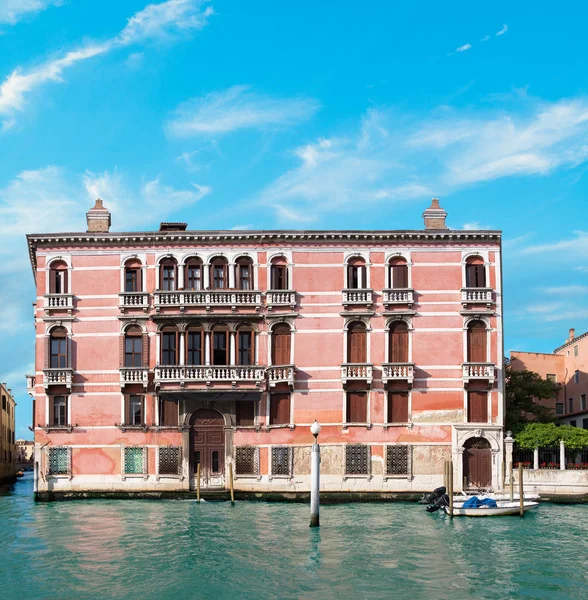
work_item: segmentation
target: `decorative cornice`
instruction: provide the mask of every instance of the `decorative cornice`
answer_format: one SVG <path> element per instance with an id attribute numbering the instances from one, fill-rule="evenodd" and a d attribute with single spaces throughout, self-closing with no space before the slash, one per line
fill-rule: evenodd
<path id="1" fill-rule="evenodd" d="M 553 354 L 555 354 L 559 351 L 569 346 L 571 346 L 588 336 L 588 331 L 578 336 L 576 336 L 572 339 L 567 341 L 553 351 Z"/>

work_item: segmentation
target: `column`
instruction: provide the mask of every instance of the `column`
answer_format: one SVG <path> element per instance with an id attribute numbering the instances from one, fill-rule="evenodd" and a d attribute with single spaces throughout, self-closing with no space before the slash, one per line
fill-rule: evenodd
<path id="1" fill-rule="evenodd" d="M 566 467 L 565 462 L 565 445 L 563 440 L 560 440 L 560 470 L 565 470 Z"/>
<path id="2" fill-rule="evenodd" d="M 203 289 L 205 290 L 210 289 L 210 264 L 203 264 Z"/>
<path id="3" fill-rule="evenodd" d="M 184 288 L 184 278 L 185 270 L 184 265 L 178 265 L 178 290 L 183 290 Z"/>
<path id="4" fill-rule="evenodd" d="M 179 337 L 179 365 L 184 367 L 185 363 L 185 358 L 186 332 L 182 331 L 180 331 L 178 335 Z"/>
<path id="5" fill-rule="evenodd" d="M 539 468 L 539 452 L 538 448 L 535 448 L 534 450 L 533 461 L 533 469 L 538 470 Z"/>
<path id="6" fill-rule="evenodd" d="M 511 472 L 510 468 L 513 458 L 513 450 L 514 440 L 511 435 L 511 431 L 507 431 L 505 440 L 504 438 L 505 454 L 505 463 L 508 475 L 508 481 L 510 484 L 510 478 Z"/>
<path id="7" fill-rule="evenodd" d="M 210 345 L 211 347 L 211 332 L 209 331 L 205 331 L 205 365 L 208 366 L 211 364 L 210 359 L 211 350 Z"/>
<path id="8" fill-rule="evenodd" d="M 229 289 L 230 288 L 234 290 L 236 286 L 235 281 L 235 271 L 236 267 L 234 263 L 229 263 L 227 268 L 228 268 Z"/>
<path id="9" fill-rule="evenodd" d="M 230 334 L 229 338 L 230 344 L 230 365 L 232 366 L 236 365 L 236 332 L 234 331 L 230 331 L 229 334 Z"/>

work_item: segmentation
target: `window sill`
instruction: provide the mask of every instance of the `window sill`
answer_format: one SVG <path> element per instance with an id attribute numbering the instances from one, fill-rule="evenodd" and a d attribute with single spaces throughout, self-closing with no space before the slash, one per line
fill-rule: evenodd
<path id="1" fill-rule="evenodd" d="M 131 431 L 142 431 L 146 433 L 149 429 L 150 428 L 146 425 L 131 425 L 119 424 L 115 424 L 115 426 L 119 428 L 122 432 Z"/>
<path id="2" fill-rule="evenodd" d="M 189 428 L 183 426 L 175 425 L 177 426 L 167 425 L 160 425 L 156 426 L 153 426 L 150 428 L 157 432 L 160 431 L 183 431 L 189 429 Z M 129 427 L 121 426 L 129 429 L 142 428 L 140 427 Z"/>
<path id="3" fill-rule="evenodd" d="M 387 474 L 383 475 L 383 480 L 394 479 L 404 479 L 409 480 L 409 481 L 413 479 L 412 474 Z"/>
<path id="4" fill-rule="evenodd" d="M 73 476 L 70 474 L 48 474 L 46 475 L 47 479 L 64 479 L 71 480 Z"/>
<path id="5" fill-rule="evenodd" d="M 367 481 L 371 481 L 373 475 L 369 474 L 345 474 L 343 477 L 343 481 L 347 480 L 348 479 L 364 479 Z"/>
<path id="6" fill-rule="evenodd" d="M 235 425 L 234 429 L 237 430 L 256 431 L 260 431 L 261 427 L 258 425 Z"/>
<path id="7" fill-rule="evenodd" d="M 121 475 L 122 482 L 123 481 L 127 479 L 142 479 L 147 480 L 148 478 L 148 474 L 144 473 L 146 474 L 125 474 Z"/>
<path id="8" fill-rule="evenodd" d="M 268 476 L 268 480 L 270 481 L 274 479 L 281 480 L 291 480 L 293 479 L 293 475 L 291 474 L 287 475 L 270 475 Z"/>
<path id="9" fill-rule="evenodd" d="M 412 428 L 414 423 L 410 422 L 392 422 L 390 423 L 384 423 L 383 425 L 384 429 L 386 429 L 390 427 L 407 427 Z"/>
<path id="10" fill-rule="evenodd" d="M 274 429 L 284 429 L 288 428 L 292 430 L 295 429 L 295 424 L 291 423 L 289 424 L 278 424 L 270 425 L 266 426 L 266 431 L 268 431 Z"/>
<path id="11" fill-rule="evenodd" d="M 368 430 L 372 429 L 373 424 L 371 423 L 343 423 L 342 427 L 343 427 L 344 430 L 351 427 L 364 427 Z"/>
<path id="12" fill-rule="evenodd" d="M 161 479 L 172 479 L 182 481 L 184 480 L 184 476 L 179 474 L 157 474 L 156 477 L 156 481 L 158 481 Z"/>
<path id="13" fill-rule="evenodd" d="M 38 428 L 48 433 L 53 432 L 62 432 L 71 433 L 73 432 L 74 426 L 70 425 L 61 426 L 55 425 L 56 426 L 51 425 L 47 425 L 44 427 L 40 427 Z"/>
<path id="14" fill-rule="evenodd" d="M 234 477 L 236 479 L 254 479 L 257 481 L 261 481 L 261 475 L 257 474 L 235 474 Z"/>

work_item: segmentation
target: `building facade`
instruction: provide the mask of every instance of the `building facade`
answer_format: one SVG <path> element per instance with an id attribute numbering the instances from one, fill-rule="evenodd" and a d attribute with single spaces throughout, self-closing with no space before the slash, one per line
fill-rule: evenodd
<path id="1" fill-rule="evenodd" d="M 574 329 L 570 329 L 567 340 L 551 354 L 511 351 L 511 360 L 512 368 L 519 370 L 526 369 L 538 373 L 545 379 L 549 379 L 561 385 L 557 398 L 542 400 L 541 402 L 553 410 L 560 423 L 588 429 L 588 331 L 576 337 Z"/>
<path id="2" fill-rule="evenodd" d="M 501 232 L 449 230 L 445 224 L 446 214 L 436 199 L 424 213 L 424 231 L 188 231 L 184 223 L 162 223 L 158 232 L 110 233 L 110 215 L 99 199 L 88 213 L 88 231 L 27 236 L 36 286 L 36 373 L 28 378 L 34 409 L 36 491 L 39 498 L 65 492 L 185 493 L 195 489 L 198 469 L 202 489 L 226 489 L 231 469 L 236 490 L 244 492 L 302 492 L 310 490 L 311 423 L 321 423 L 321 490 L 336 492 L 425 492 L 443 483 L 444 461 L 453 456 L 456 486 L 502 486 L 504 396 L 502 362 Z"/>
<path id="3" fill-rule="evenodd" d="M 7 388 L 5 383 L 0 383 L 0 390 L 1 403 L 0 408 L 0 484 L 12 481 L 16 478 L 16 458 L 15 435 L 15 411 L 16 403 L 11 393 L 11 390 Z"/>
<path id="4" fill-rule="evenodd" d="M 27 440 L 21 439 L 16 439 L 16 459 L 17 463 L 21 464 L 32 463 L 34 456 L 34 441 Z"/>

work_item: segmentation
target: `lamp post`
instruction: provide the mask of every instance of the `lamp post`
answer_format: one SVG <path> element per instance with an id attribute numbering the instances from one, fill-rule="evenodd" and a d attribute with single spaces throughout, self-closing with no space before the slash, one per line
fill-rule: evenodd
<path id="1" fill-rule="evenodd" d="M 311 455 L 311 485 L 310 508 L 311 515 L 310 522 L 310 527 L 317 527 L 320 525 L 319 520 L 319 506 L 320 502 L 319 498 L 320 488 L 320 448 L 318 444 L 318 436 L 321 430 L 320 426 L 315 419 L 313 424 L 311 425 L 310 430 L 314 438 Z"/>

